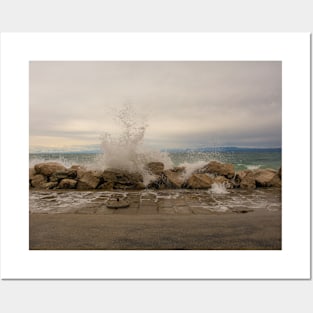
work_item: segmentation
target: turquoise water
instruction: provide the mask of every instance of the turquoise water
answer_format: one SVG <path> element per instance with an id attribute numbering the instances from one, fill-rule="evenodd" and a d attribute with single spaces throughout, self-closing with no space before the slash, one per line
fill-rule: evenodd
<path id="1" fill-rule="evenodd" d="M 169 152 L 168 153 L 175 167 L 183 163 L 195 163 L 201 161 L 206 161 L 217 160 L 224 163 L 232 163 L 237 171 L 238 170 L 264 168 L 269 168 L 278 169 L 281 165 L 281 149 L 237 149 L 225 149 L 210 151 L 198 151 L 188 150 Z M 68 167 L 74 164 L 85 165 L 95 163 L 101 156 L 101 154 L 95 153 L 34 153 L 29 155 L 30 168 L 37 163 L 51 161 L 55 161 L 63 163 L 64 165 Z"/>
<path id="2" fill-rule="evenodd" d="M 170 156 L 173 161 L 175 165 L 185 162 L 193 163 L 199 161 L 204 161 L 217 160 L 224 163 L 229 163 L 233 164 L 236 170 L 252 169 L 263 168 L 269 168 L 278 169 L 281 165 L 281 150 L 252 150 L 250 151 L 245 151 L 205 152 L 196 152 L 174 153 L 170 153 Z"/>

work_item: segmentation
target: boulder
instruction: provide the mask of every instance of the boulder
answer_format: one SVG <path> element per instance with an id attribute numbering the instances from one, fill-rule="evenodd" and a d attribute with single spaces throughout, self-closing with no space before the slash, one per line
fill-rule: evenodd
<path id="1" fill-rule="evenodd" d="M 53 189 L 57 187 L 58 183 L 59 182 L 48 182 L 46 183 L 45 183 L 41 186 L 45 189 Z"/>
<path id="2" fill-rule="evenodd" d="M 76 178 L 77 174 L 77 171 L 72 169 L 71 170 L 61 171 L 57 171 L 54 173 L 49 177 L 49 181 L 54 182 L 59 182 L 63 179 L 68 178 L 72 179 Z"/>
<path id="3" fill-rule="evenodd" d="M 33 187 L 31 183 L 32 178 L 36 175 L 36 172 L 34 168 L 29 168 L 29 187 Z"/>
<path id="4" fill-rule="evenodd" d="M 36 173 L 36 172 L 34 168 L 29 168 L 29 179 L 30 179 L 37 174 Z"/>
<path id="5" fill-rule="evenodd" d="M 98 188 L 98 189 L 109 190 L 113 190 L 114 183 L 112 182 L 105 182 L 101 184 Z"/>
<path id="6" fill-rule="evenodd" d="M 45 176 L 41 174 L 36 174 L 38 175 L 34 175 L 30 180 L 30 186 L 36 188 L 45 188 L 44 184 L 47 183 L 47 180 Z"/>
<path id="7" fill-rule="evenodd" d="M 271 185 L 273 187 L 278 187 L 280 188 L 282 186 L 281 181 L 281 176 L 280 176 L 277 174 L 275 174 L 275 175 L 271 181 L 270 181 L 269 185 Z"/>
<path id="8" fill-rule="evenodd" d="M 234 166 L 231 164 L 225 163 L 221 163 L 216 161 L 212 161 L 206 165 L 197 172 L 202 173 L 207 173 L 212 174 L 218 176 L 224 176 L 231 179 L 232 178 L 234 177 L 235 173 Z"/>
<path id="9" fill-rule="evenodd" d="M 234 188 L 234 184 L 229 180 L 226 177 L 222 176 L 217 176 L 213 178 L 213 183 L 222 184 L 225 188 L 230 189 Z"/>
<path id="10" fill-rule="evenodd" d="M 54 173 L 58 171 L 66 171 L 66 169 L 62 164 L 55 162 L 47 162 L 45 163 L 40 163 L 35 165 L 35 167 L 34 167 L 37 174 L 41 174 L 45 176 L 50 176 Z"/>
<path id="11" fill-rule="evenodd" d="M 256 184 L 257 187 L 269 187 L 273 186 L 273 181 L 272 181 L 277 174 L 275 170 L 269 169 L 258 169 L 260 170 L 256 170 L 253 174 Z"/>
<path id="12" fill-rule="evenodd" d="M 77 188 L 78 189 L 82 190 L 89 189 L 96 189 L 103 181 L 104 180 L 100 179 L 98 175 L 99 173 L 91 171 L 88 171 L 84 173 L 83 176 L 78 179 Z"/>
<path id="13" fill-rule="evenodd" d="M 103 182 L 103 186 L 100 187 L 103 188 L 111 188 L 111 184 L 113 189 L 142 189 L 144 188 L 143 181 L 143 176 L 139 173 L 132 173 L 125 171 L 117 169 L 108 169 L 102 172 L 101 178 Z"/>
<path id="14" fill-rule="evenodd" d="M 277 173 L 279 178 L 281 179 L 282 175 L 282 171 L 281 167 L 279 168 Z"/>
<path id="15" fill-rule="evenodd" d="M 72 165 L 69 169 L 69 171 L 74 171 L 72 172 L 76 173 L 76 176 L 71 178 L 80 178 L 84 175 L 87 170 L 85 167 L 78 165 Z"/>
<path id="16" fill-rule="evenodd" d="M 185 181 L 184 170 L 183 166 L 182 168 L 176 168 L 164 171 L 164 181 L 165 185 L 169 188 L 181 188 L 183 185 Z"/>
<path id="17" fill-rule="evenodd" d="M 241 181 L 248 173 L 252 173 L 252 171 L 251 170 L 243 170 L 236 172 L 236 173 L 233 180 L 236 181 L 239 185 Z"/>
<path id="18" fill-rule="evenodd" d="M 240 188 L 245 189 L 254 189 L 256 188 L 256 184 L 254 176 L 252 171 L 251 170 L 247 170 L 245 171 L 241 171 L 237 173 L 237 179 L 240 180 Z"/>
<path id="19" fill-rule="evenodd" d="M 76 180 L 72 179 L 71 179 L 66 178 L 61 180 L 58 186 L 59 189 L 75 189 L 78 182 Z"/>
<path id="20" fill-rule="evenodd" d="M 164 164 L 161 162 L 151 162 L 146 165 L 146 169 L 150 172 L 155 175 L 161 175 L 164 170 Z"/>
<path id="21" fill-rule="evenodd" d="M 187 188 L 196 189 L 201 189 L 210 188 L 211 186 L 214 182 L 212 178 L 206 174 L 194 174 L 188 179 L 186 184 Z"/>

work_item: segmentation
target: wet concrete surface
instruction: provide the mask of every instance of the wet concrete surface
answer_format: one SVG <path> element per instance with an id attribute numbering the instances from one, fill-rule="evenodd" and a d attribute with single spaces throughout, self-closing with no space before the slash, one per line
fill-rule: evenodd
<path id="1" fill-rule="evenodd" d="M 281 250 L 281 195 L 280 190 L 267 188 L 252 191 L 238 190 L 231 190 L 226 194 L 214 194 L 207 191 L 179 190 L 154 191 L 150 190 L 127 192 L 117 191 L 113 192 L 93 191 L 30 191 L 30 211 L 29 248 L 36 250 L 173 250 L 253 250 L 257 249 L 268 250 Z M 111 209 L 105 205 L 117 197 L 129 202 L 129 208 Z"/>

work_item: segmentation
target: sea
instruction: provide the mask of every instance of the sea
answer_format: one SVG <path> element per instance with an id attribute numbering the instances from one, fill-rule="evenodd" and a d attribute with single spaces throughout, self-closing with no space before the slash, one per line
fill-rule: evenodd
<path id="1" fill-rule="evenodd" d="M 154 159 L 154 161 L 163 161 L 165 154 L 170 161 L 172 167 L 173 166 L 197 167 L 214 160 L 224 163 L 229 163 L 233 164 L 236 171 L 251 169 L 249 170 L 271 168 L 276 170 L 281 167 L 282 153 L 281 148 L 248 148 L 226 147 L 221 148 L 187 149 L 173 149 L 163 150 L 163 159 L 160 160 Z M 103 158 L 103 153 L 99 152 L 51 152 L 47 153 L 29 153 L 29 163 L 31 167 L 40 162 L 48 162 L 52 161 L 59 162 L 68 167 L 75 165 L 81 165 L 87 167 L 95 167 L 93 166 L 101 167 L 101 161 Z M 105 164 L 103 164 L 103 169 L 105 169 Z"/>

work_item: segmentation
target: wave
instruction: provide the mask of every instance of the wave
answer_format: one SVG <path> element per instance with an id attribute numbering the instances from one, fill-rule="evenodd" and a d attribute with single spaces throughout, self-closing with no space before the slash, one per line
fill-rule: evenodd
<path id="1" fill-rule="evenodd" d="M 254 170 L 262 168 L 261 167 L 261 165 L 246 165 L 246 168 L 249 170 Z"/>
<path id="2" fill-rule="evenodd" d="M 211 187 L 211 189 L 209 189 L 209 193 L 218 194 L 227 194 L 229 193 L 226 188 L 224 184 L 218 183 L 213 183 Z"/>

